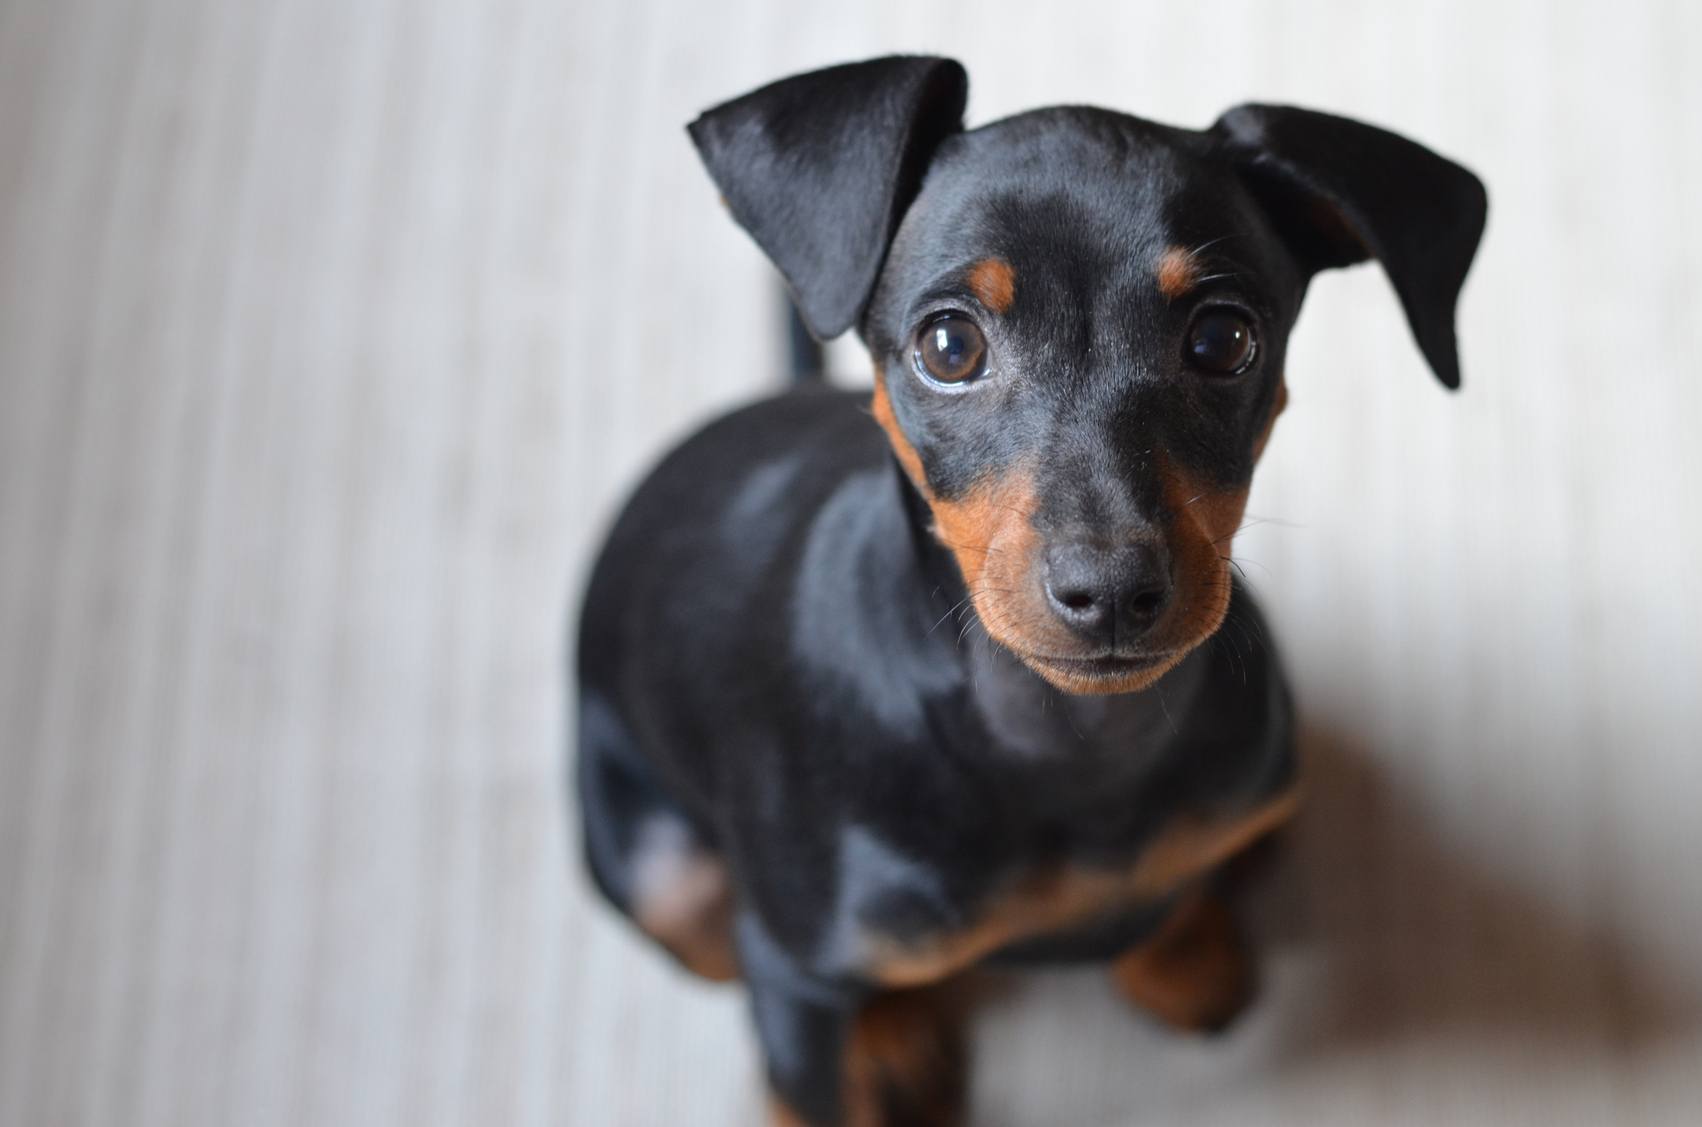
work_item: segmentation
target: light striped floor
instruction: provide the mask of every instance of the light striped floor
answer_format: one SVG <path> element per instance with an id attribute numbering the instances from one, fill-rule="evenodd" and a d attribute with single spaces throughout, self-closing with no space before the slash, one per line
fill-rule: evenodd
<path id="1" fill-rule="evenodd" d="M 1117 1008 L 1091 975 L 1046 976 L 1002 998 L 984 1023 L 978 1121 L 990 1124 L 1686 1124 L 1702 1106 L 1702 588 L 1701 194 L 1702 9 L 1676 0 L 1569 13 L 1543 3 L 908 5 L 891 0 L 833 13 L 771 0 L 709 5 L 291 0 L 0 0 L 0 1124 L 733 1124 L 753 1121 L 760 1103 L 737 995 L 683 982 L 596 909 L 572 866 L 562 789 L 563 625 L 598 529 L 644 464 L 696 419 L 773 384 L 778 340 L 766 267 L 723 216 L 679 129 L 701 106 L 793 69 L 898 48 L 952 52 L 971 64 L 974 120 L 1047 101 L 1095 101 L 1197 125 L 1238 99 L 1288 100 L 1357 114 L 1404 129 L 1477 167 L 1495 199 L 1490 234 L 1463 309 L 1467 391 L 1450 398 L 1428 380 L 1378 272 L 1369 268 L 1319 281 L 1292 351 L 1293 402 L 1268 456 L 1241 551 L 1281 630 L 1320 759 L 1309 816 L 1255 915 L 1269 955 L 1265 1005 L 1225 1042 L 1173 1042 Z"/>

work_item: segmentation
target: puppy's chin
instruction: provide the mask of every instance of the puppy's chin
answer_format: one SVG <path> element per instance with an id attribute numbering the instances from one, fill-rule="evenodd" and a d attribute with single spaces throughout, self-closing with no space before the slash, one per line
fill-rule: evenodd
<path id="1" fill-rule="evenodd" d="M 1017 652 L 1020 661 L 1051 686 L 1071 695 L 1113 695 L 1137 692 L 1150 687 L 1178 664 L 1185 655 L 1186 650 L 1143 659 L 1103 658 L 1097 659 L 1074 659 L 1045 657 Z"/>

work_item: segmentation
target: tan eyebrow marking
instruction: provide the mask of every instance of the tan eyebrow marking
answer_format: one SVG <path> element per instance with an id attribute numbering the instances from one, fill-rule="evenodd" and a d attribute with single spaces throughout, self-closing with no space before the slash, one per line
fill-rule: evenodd
<path id="1" fill-rule="evenodd" d="M 1009 263 L 999 258 L 986 258 L 975 263 L 967 273 L 967 282 L 970 290 L 983 305 L 994 313 L 1002 314 L 1008 311 L 1014 301 L 1015 291 L 1015 271 Z"/>
<path id="2" fill-rule="evenodd" d="M 1200 271 L 1200 265 L 1193 251 L 1179 246 L 1170 246 L 1159 257 L 1156 273 L 1157 283 L 1160 293 L 1167 298 L 1173 300 L 1187 293 L 1197 281 Z"/>

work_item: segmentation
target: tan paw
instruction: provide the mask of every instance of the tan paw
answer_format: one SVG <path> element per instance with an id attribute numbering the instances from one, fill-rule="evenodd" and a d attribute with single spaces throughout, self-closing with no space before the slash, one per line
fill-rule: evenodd
<path id="1" fill-rule="evenodd" d="M 1256 979 L 1250 954 L 1236 922 L 1226 906 L 1216 898 L 1202 893 L 1181 903 L 1150 940 L 1119 957 L 1110 968 L 1114 984 L 1128 1000 L 1174 1028 L 1192 1032 L 1217 1032 L 1225 1028 L 1251 1002 Z"/>

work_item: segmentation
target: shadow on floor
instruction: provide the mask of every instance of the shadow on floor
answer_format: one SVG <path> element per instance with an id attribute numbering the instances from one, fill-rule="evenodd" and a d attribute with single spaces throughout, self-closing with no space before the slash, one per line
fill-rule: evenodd
<path id="1" fill-rule="evenodd" d="M 1678 1035 L 1694 1034 L 1702 1020 L 1702 1006 L 1685 977 L 1696 969 L 1655 966 L 1609 918 L 1591 918 L 1546 900 L 1496 872 L 1494 864 L 1454 853 L 1429 828 L 1423 815 L 1383 776 L 1365 746 L 1342 733 L 1314 725 L 1301 739 L 1308 781 L 1306 810 L 1291 831 L 1243 879 L 1244 904 L 1259 947 L 1268 959 L 1295 948 L 1315 966 L 1317 1004 L 1278 1015 L 1271 1042 L 1276 1066 L 1326 1054 L 1373 1051 L 1399 1041 L 1489 1040 L 1538 1048 L 1632 1056 Z M 1599 895 L 1578 897 L 1579 905 L 1612 899 Z M 1508 843 L 1529 852 L 1531 842 Z"/>
<path id="2" fill-rule="evenodd" d="M 991 983 L 981 1014 L 974 1123 L 995 1127 L 1040 1123 L 1241 1122 L 1254 1113 L 1271 1122 L 1357 1122 L 1415 1098 L 1410 1085 L 1447 1090 L 1460 1108 L 1491 1122 L 1515 1104 L 1537 1116 L 1582 1095 L 1612 1101 L 1665 1046 L 1702 1034 L 1695 966 L 1664 966 L 1610 919 L 1591 918 L 1582 906 L 1612 901 L 1594 889 L 1560 904 L 1506 875 L 1515 868 L 1450 849 L 1440 829 L 1381 770 L 1366 746 L 1339 732 L 1315 728 L 1302 738 L 1307 774 L 1306 804 L 1295 824 L 1234 874 L 1231 883 L 1265 972 L 1266 988 L 1252 1011 L 1222 1039 L 1178 1038 L 1120 1005 L 1098 969 L 1039 974 Z M 1508 842 L 1509 853 L 1529 857 L 1541 842 Z"/>

